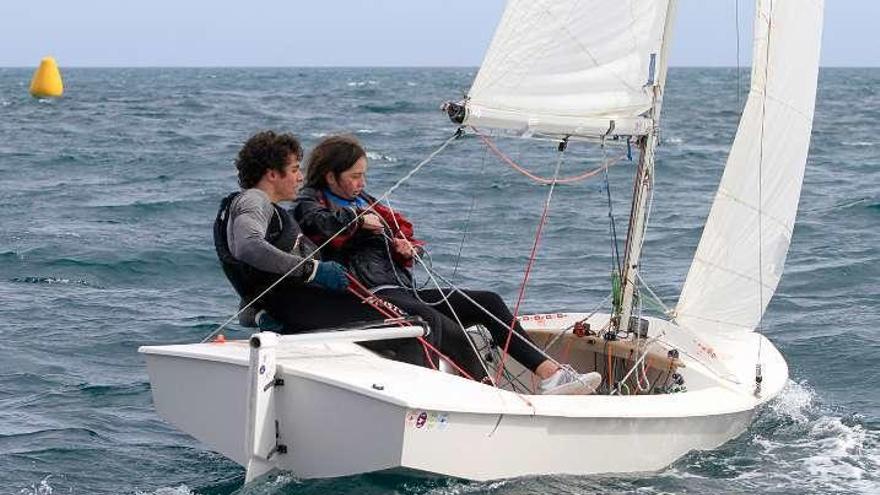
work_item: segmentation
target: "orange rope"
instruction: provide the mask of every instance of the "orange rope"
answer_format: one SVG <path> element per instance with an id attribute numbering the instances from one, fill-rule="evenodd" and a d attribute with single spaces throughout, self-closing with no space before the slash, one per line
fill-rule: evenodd
<path id="1" fill-rule="evenodd" d="M 499 149 L 495 143 L 486 135 L 480 132 L 477 128 L 470 127 L 476 134 L 487 146 L 491 150 L 504 162 L 520 173 L 541 184 L 551 184 L 555 182 L 559 184 L 571 183 L 586 179 L 596 175 L 620 161 L 622 157 L 614 158 L 607 160 L 599 167 L 576 176 L 567 177 L 556 180 L 538 176 L 529 171 L 520 165 Z"/>

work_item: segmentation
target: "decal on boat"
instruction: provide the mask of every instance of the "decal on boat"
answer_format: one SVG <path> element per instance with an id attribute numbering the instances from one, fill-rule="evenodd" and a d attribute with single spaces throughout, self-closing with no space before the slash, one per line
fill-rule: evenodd
<path id="1" fill-rule="evenodd" d="M 449 423 L 449 413 L 445 412 L 411 411 L 409 411 L 406 417 L 406 422 L 407 426 L 423 430 L 445 430 Z"/>

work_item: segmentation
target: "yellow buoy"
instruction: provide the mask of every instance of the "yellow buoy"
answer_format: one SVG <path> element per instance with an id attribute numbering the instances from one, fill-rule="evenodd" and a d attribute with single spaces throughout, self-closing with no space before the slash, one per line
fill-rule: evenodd
<path id="1" fill-rule="evenodd" d="M 31 82 L 29 91 L 32 96 L 40 98 L 49 97 L 58 97 L 62 96 L 63 90 L 63 85 L 61 75 L 54 57 L 44 57 L 41 61 L 40 65 L 35 72 Z"/>

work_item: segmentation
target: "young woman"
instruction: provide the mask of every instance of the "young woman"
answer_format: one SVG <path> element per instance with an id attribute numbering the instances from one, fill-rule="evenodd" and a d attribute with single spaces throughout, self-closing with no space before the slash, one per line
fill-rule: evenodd
<path id="1" fill-rule="evenodd" d="M 509 323 L 515 319 L 499 295 L 489 291 L 463 290 L 464 294 L 452 289 L 414 289 L 410 268 L 414 259 L 424 244 L 413 237 L 413 225 L 405 218 L 365 193 L 368 162 L 365 150 L 356 139 L 350 136 L 331 136 L 320 142 L 308 157 L 306 186 L 301 190 L 293 209 L 293 215 L 305 234 L 318 244 L 331 240 L 322 250 L 323 258 L 340 262 L 364 285 L 380 298 L 400 308 L 410 315 L 417 315 L 426 320 L 432 329 L 433 343 L 477 379 L 485 378 L 486 374 L 458 321 L 466 327 L 480 324 L 488 329 L 495 344 L 503 348 L 508 339 Z M 539 391 L 546 394 L 591 394 L 602 380 L 598 373 L 578 374 L 569 366 L 560 367 L 530 345 L 531 340 L 517 321 L 509 346 L 510 355 L 540 378 Z M 359 214 L 371 206 L 372 210 L 355 220 Z"/>

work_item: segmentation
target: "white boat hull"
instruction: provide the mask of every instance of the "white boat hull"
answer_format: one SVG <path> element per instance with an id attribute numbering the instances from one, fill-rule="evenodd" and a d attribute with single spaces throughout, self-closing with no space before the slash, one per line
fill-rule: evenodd
<path id="1" fill-rule="evenodd" d="M 248 481 L 275 467 L 303 478 L 323 478 L 399 469 L 477 480 L 487 480 L 529 475 L 561 474 L 578 475 L 661 470 L 691 450 L 712 449 L 741 434 L 750 424 L 755 407 L 777 393 L 787 379 L 787 368 L 775 348 L 765 349 L 765 395 L 755 398 L 743 388 L 721 384 L 675 394 L 632 396 L 547 396 L 521 395 L 483 385 L 452 375 L 386 360 L 350 342 L 278 346 L 276 378 L 283 379 L 283 386 L 275 387 L 266 428 L 278 427 L 261 435 L 282 448 L 280 453 L 265 443 L 252 444 L 247 432 L 249 409 L 248 384 L 252 371 L 247 342 L 145 348 L 156 408 L 163 417 L 216 451 L 249 468 Z M 700 363 L 690 362 L 687 369 L 694 384 L 700 384 Z"/>

